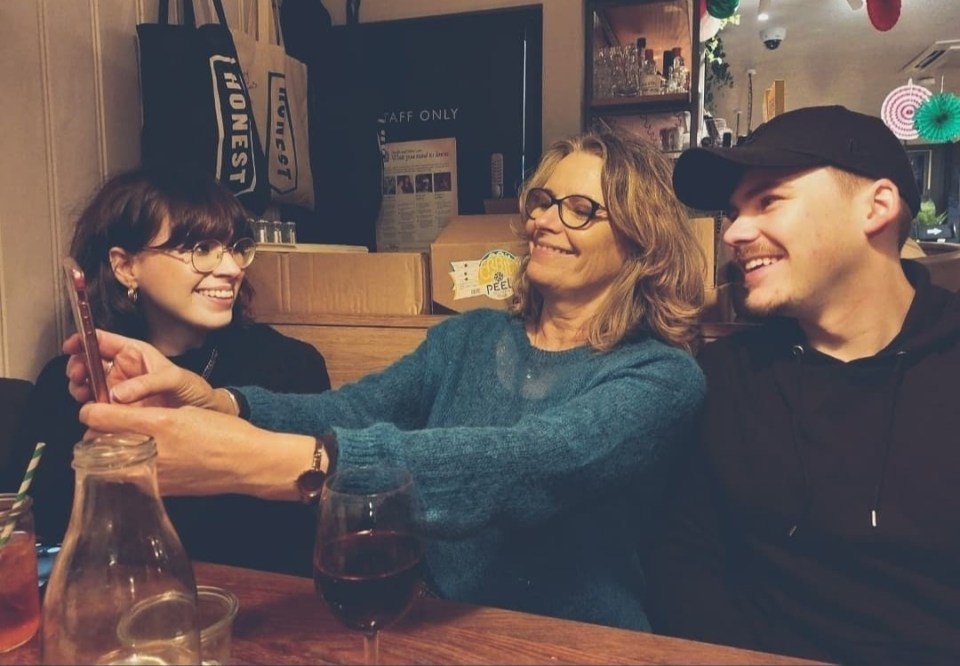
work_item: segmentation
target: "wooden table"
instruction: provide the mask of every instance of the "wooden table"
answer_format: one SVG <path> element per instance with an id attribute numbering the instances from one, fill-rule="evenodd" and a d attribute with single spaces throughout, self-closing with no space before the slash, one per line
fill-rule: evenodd
<path id="1" fill-rule="evenodd" d="M 381 661 L 385 664 L 766 664 L 812 664 L 805 660 L 491 608 L 479 607 L 430 598 L 421 599 L 401 622 L 381 634 Z M 310 664 L 363 663 L 362 636 L 340 626 L 316 595 L 310 579 L 204 563 L 194 563 L 197 583 L 225 587 L 239 595 L 240 609 L 234 626 L 232 654 L 236 664 Z M 25 646 L 0 656 L 0 664 L 39 664 L 39 641 L 36 637 Z"/>

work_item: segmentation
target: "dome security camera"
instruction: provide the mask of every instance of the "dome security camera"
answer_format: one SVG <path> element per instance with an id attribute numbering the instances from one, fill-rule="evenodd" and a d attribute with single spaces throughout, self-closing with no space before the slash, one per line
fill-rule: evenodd
<path id="1" fill-rule="evenodd" d="M 769 28 L 765 28 L 760 31 L 759 36 L 761 41 L 768 50 L 777 50 L 786 36 L 786 28 L 782 27 L 771 27 Z"/>

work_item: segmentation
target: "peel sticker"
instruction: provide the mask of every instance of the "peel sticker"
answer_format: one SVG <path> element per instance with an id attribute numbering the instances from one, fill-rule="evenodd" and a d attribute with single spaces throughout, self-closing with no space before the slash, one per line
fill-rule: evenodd
<path id="1" fill-rule="evenodd" d="M 478 261 L 463 261 L 451 262 L 452 270 L 449 274 L 453 282 L 454 300 L 483 296 L 496 300 L 504 300 L 513 296 L 513 284 L 519 268 L 519 259 L 511 252 L 501 249 L 495 249 L 488 252 Z"/>

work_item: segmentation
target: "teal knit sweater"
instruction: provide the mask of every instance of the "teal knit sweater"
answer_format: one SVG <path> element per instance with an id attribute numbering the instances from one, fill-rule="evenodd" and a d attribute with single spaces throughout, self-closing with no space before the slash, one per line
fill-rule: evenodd
<path id="1" fill-rule="evenodd" d="M 520 319 L 495 310 L 474 310 L 432 327 L 420 347 L 387 369 L 331 392 L 310 396 L 275 393 L 244 386 L 253 424 L 275 431 L 317 434 L 333 429 L 340 445 L 338 468 L 387 461 L 407 467 L 415 475 L 425 512 L 427 578 L 433 591 L 445 598 L 627 628 L 650 629 L 643 606 L 644 583 L 639 554 L 648 544 L 653 514 L 658 510 L 668 466 L 693 432 L 704 394 L 703 376 L 690 354 L 651 339 L 625 344 L 604 354 L 584 347 L 556 353 L 532 348 Z"/>

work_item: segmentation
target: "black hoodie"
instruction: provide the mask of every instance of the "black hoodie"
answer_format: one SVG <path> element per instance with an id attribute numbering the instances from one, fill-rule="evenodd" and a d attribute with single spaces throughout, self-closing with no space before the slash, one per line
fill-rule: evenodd
<path id="1" fill-rule="evenodd" d="M 709 384 L 701 446 L 683 472 L 664 539 L 651 574 L 653 630 L 706 641 L 844 663 L 960 664 L 960 296 L 930 285 L 926 271 L 912 261 L 903 264 L 916 293 L 900 334 L 877 355 L 845 363 L 806 347 L 803 334 L 793 320 L 780 320 L 708 345 L 699 357 Z"/>

